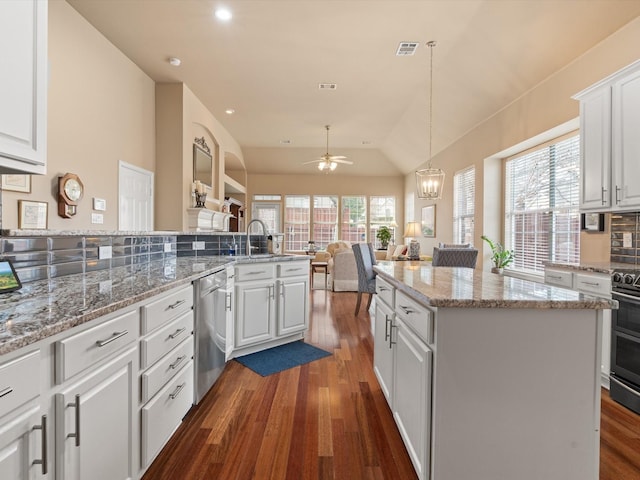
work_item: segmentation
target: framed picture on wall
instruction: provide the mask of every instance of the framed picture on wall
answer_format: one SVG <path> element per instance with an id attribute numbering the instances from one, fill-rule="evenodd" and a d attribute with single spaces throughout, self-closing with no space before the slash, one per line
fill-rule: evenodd
<path id="1" fill-rule="evenodd" d="M 604 232 L 604 214 L 594 213 L 582 213 L 581 216 L 581 229 L 588 232 Z"/>
<path id="2" fill-rule="evenodd" d="M 48 202 L 42 202 L 19 200 L 18 202 L 19 216 L 19 229 L 47 229 L 48 213 Z"/>
<path id="3" fill-rule="evenodd" d="M 12 191 L 26 193 L 31 193 L 31 175 L 18 175 L 9 174 L 5 175 L 2 175 L 1 184 L 2 190 L 8 191 Z"/>
<path id="4" fill-rule="evenodd" d="M 429 205 L 431 206 L 422 207 L 421 218 L 422 233 L 424 237 L 435 237 L 436 205 Z"/>

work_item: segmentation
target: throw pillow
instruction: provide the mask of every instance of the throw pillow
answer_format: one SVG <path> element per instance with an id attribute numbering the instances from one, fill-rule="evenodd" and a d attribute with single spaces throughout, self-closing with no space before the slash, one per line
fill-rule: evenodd
<path id="1" fill-rule="evenodd" d="M 390 244 L 387 248 L 386 257 L 385 255 L 385 260 L 391 260 L 393 259 L 394 247 L 391 245 Z"/>
<path id="2" fill-rule="evenodd" d="M 405 245 L 397 245 L 393 253 L 393 257 L 396 258 L 401 255 L 406 255 L 407 250 L 407 246 Z"/>

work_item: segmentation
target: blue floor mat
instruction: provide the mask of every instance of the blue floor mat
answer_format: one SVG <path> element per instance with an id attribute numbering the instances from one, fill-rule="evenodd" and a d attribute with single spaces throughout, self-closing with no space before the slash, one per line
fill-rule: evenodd
<path id="1" fill-rule="evenodd" d="M 262 376 L 266 376 L 331 355 L 331 353 L 300 341 L 290 343 L 275 347 L 259 352 L 235 358 L 235 360 Z"/>

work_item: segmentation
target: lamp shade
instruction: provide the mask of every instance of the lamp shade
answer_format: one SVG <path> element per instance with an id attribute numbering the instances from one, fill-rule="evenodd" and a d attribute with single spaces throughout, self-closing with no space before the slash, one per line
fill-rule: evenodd
<path id="1" fill-rule="evenodd" d="M 404 235 L 405 238 L 416 238 L 421 236 L 421 226 L 419 222 L 409 222 L 406 227 L 406 229 Z"/>

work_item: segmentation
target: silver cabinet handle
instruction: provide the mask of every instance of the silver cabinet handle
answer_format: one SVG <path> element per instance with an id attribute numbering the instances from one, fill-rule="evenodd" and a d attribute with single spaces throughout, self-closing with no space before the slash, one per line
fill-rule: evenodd
<path id="1" fill-rule="evenodd" d="M 186 302 L 186 300 L 178 300 L 180 301 L 176 301 L 175 303 L 168 306 L 167 309 L 174 309 L 178 307 Z"/>
<path id="2" fill-rule="evenodd" d="M 383 286 L 379 286 L 378 289 L 382 291 L 385 291 L 390 290 L 388 288 Z"/>
<path id="3" fill-rule="evenodd" d="M 607 188 L 606 190 L 603 186 L 602 188 L 602 194 L 601 199 L 602 205 L 604 205 L 606 204 L 606 200 L 605 196 L 607 192 Z"/>
<path id="4" fill-rule="evenodd" d="M 0 398 L 1 398 L 13 392 L 13 388 L 11 387 L 7 387 L 0 391 Z"/>
<path id="5" fill-rule="evenodd" d="M 186 357 L 186 355 L 184 355 L 178 357 L 175 362 L 169 365 L 170 369 L 175 369 Z"/>
<path id="6" fill-rule="evenodd" d="M 389 315 L 385 315 L 385 341 L 388 341 L 390 333 L 389 332 L 389 326 L 390 320 L 388 316 Z"/>
<path id="7" fill-rule="evenodd" d="M 416 313 L 413 309 L 400 305 L 399 304 L 399 308 L 403 310 L 405 314 L 409 314 Z"/>
<path id="8" fill-rule="evenodd" d="M 594 282 L 582 281 L 581 283 L 585 285 L 596 286 L 600 286 L 600 283 L 598 282 Z"/>
<path id="9" fill-rule="evenodd" d="M 169 335 L 169 339 L 174 339 L 177 337 L 186 330 L 186 327 L 181 327 L 183 328 L 178 329 L 172 334 Z"/>
<path id="10" fill-rule="evenodd" d="M 552 279 L 561 280 L 562 278 L 562 276 L 558 275 L 553 275 L 547 274 L 547 277 Z"/>
<path id="11" fill-rule="evenodd" d="M 80 395 L 76 393 L 75 397 L 75 401 L 72 403 L 68 403 L 67 407 L 75 408 L 75 429 L 76 429 L 75 433 L 71 433 L 67 434 L 67 438 L 75 438 L 75 446 L 78 447 L 80 446 Z"/>
<path id="12" fill-rule="evenodd" d="M 391 350 L 392 346 L 393 345 L 397 343 L 398 342 L 393 341 L 393 329 L 396 328 L 396 329 L 398 328 L 397 325 L 393 325 L 393 323 L 392 321 L 390 325 L 389 336 L 389 347 Z"/>
<path id="13" fill-rule="evenodd" d="M 41 416 L 41 425 L 35 425 L 32 430 L 41 430 L 41 453 L 42 457 L 41 459 L 37 459 L 32 462 L 33 465 L 42 465 L 42 475 L 46 475 L 48 472 L 48 461 L 47 438 L 47 414 Z"/>
<path id="14" fill-rule="evenodd" d="M 616 185 L 615 190 L 615 199 L 616 205 L 619 204 L 620 200 L 619 199 L 619 193 L 621 189 L 620 187 Z"/>
<path id="15" fill-rule="evenodd" d="M 169 396 L 171 399 L 175 399 L 180 393 L 185 386 L 186 386 L 186 382 L 177 387 Z"/>
<path id="16" fill-rule="evenodd" d="M 225 310 L 227 311 L 231 311 L 232 309 L 232 294 L 231 292 L 227 292 L 225 296 Z"/>
<path id="17" fill-rule="evenodd" d="M 299 267 L 297 268 L 290 268 L 286 269 L 287 272 L 296 271 L 302 270 L 303 269 Z"/>
<path id="18" fill-rule="evenodd" d="M 266 273 L 266 271 L 252 271 L 245 273 L 248 275 L 253 275 L 262 274 Z"/>
<path id="19" fill-rule="evenodd" d="M 128 334 L 128 330 L 125 330 L 121 332 L 114 332 L 112 335 L 109 339 L 96 341 L 96 345 L 99 347 L 103 347 L 116 340 Z"/>
<path id="20" fill-rule="evenodd" d="M 275 294 L 274 289 L 275 291 L 274 285 L 270 285 L 268 286 L 269 290 L 269 296 L 271 299 L 275 299 Z"/>

